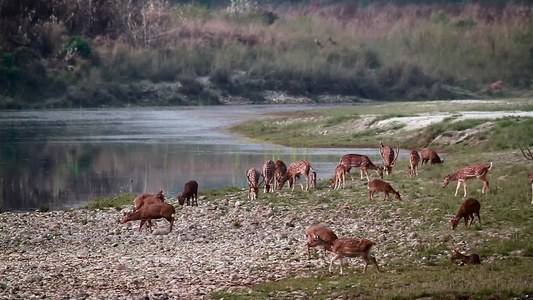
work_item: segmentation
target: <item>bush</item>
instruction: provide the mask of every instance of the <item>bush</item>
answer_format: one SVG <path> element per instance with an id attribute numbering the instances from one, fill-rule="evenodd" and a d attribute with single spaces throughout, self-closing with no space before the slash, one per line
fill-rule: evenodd
<path id="1" fill-rule="evenodd" d="M 88 58 L 92 51 L 91 47 L 86 40 L 79 36 L 72 36 L 68 41 L 62 48 L 61 53 L 65 58 L 67 60 L 72 59 L 75 54 L 79 54 L 83 58 Z"/>

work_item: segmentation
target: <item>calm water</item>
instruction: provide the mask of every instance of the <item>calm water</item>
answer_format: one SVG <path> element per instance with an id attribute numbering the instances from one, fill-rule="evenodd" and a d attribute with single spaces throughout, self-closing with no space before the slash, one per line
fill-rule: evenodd
<path id="1" fill-rule="evenodd" d="M 193 179 L 198 181 L 200 190 L 231 186 L 246 187 L 245 170 L 251 167 L 261 168 L 267 159 L 282 159 L 287 165 L 299 159 L 309 160 L 315 168 L 319 179 L 331 177 L 340 157 L 347 153 L 359 153 L 368 155 L 374 162 L 379 162 L 378 149 L 299 149 L 261 143 L 251 143 L 241 136 L 228 133 L 225 128 L 233 124 L 253 118 L 262 118 L 269 112 L 319 108 L 324 106 L 305 107 L 285 105 L 271 106 L 227 106 L 121 109 L 30 111 L 0 111 L 0 205 L 4 210 L 17 211 L 35 210 L 44 205 L 52 210 L 82 207 L 95 197 L 115 195 L 123 191 L 134 193 L 155 193 L 163 189 L 168 196 L 176 197 L 186 181 Z"/>

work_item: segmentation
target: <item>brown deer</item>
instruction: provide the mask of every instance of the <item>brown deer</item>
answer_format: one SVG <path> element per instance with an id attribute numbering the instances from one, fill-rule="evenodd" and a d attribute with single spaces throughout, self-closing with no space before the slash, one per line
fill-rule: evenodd
<path id="1" fill-rule="evenodd" d="M 325 257 L 326 255 L 326 250 L 332 251 L 333 242 L 338 238 L 334 232 L 330 229 L 326 227 L 320 226 L 310 226 L 306 232 L 307 242 L 308 258 L 311 259 L 310 252 L 310 248 L 318 246 L 323 246 L 323 251 Z M 315 236 L 319 236 L 322 239 L 323 243 L 320 243 Z"/>
<path id="2" fill-rule="evenodd" d="M 474 253 L 470 254 L 463 254 L 458 251 L 454 250 L 452 250 L 452 254 L 451 261 L 459 259 L 461 260 L 461 266 L 468 265 L 472 265 L 481 264 L 481 261 L 479 255 Z"/>
<path id="3" fill-rule="evenodd" d="M 165 197 L 163 192 L 162 190 L 157 194 L 156 195 L 150 194 L 142 194 L 137 196 L 134 200 L 134 211 L 140 209 L 143 205 L 147 205 L 156 203 L 160 203 L 165 201 Z"/>
<path id="4" fill-rule="evenodd" d="M 486 177 L 488 172 L 492 166 L 492 162 L 488 165 L 476 165 L 464 167 L 459 169 L 456 173 L 448 175 L 449 176 L 444 177 L 443 188 L 447 186 L 450 182 L 458 180 L 458 183 L 455 195 L 456 197 L 461 184 L 463 182 L 464 190 L 464 198 L 467 194 L 466 189 L 466 181 L 471 178 L 477 178 L 483 182 L 484 184 L 482 188 L 482 193 L 489 192 L 489 182 Z"/>
<path id="5" fill-rule="evenodd" d="M 335 190 L 340 189 L 342 183 L 342 189 L 345 189 L 345 180 L 346 168 L 344 165 L 340 164 L 336 167 L 335 172 L 335 174 L 333 179 L 331 182 L 331 187 Z"/>
<path id="6" fill-rule="evenodd" d="M 198 206 L 198 184 L 196 181 L 192 180 L 185 183 L 182 193 L 180 194 L 182 195 L 178 195 L 178 202 L 181 206 L 182 205 L 186 204 L 188 206 L 190 205 L 194 206 Z"/>
<path id="7" fill-rule="evenodd" d="M 427 162 L 430 161 L 431 165 L 443 163 L 445 161 L 441 159 L 435 151 L 428 148 L 424 148 L 421 150 L 422 166 L 425 165 L 423 164 L 427 165 Z"/>
<path id="8" fill-rule="evenodd" d="M 263 166 L 263 171 L 262 175 L 264 179 L 265 186 L 264 187 L 264 192 L 267 193 L 273 191 L 274 185 L 274 178 L 276 169 L 276 165 L 275 164 L 272 160 L 267 160 Z"/>
<path id="9" fill-rule="evenodd" d="M 332 39 L 332 37 L 328 37 L 328 41 L 334 46 L 336 46 L 339 44 L 337 42 Z"/>
<path id="10" fill-rule="evenodd" d="M 157 219 L 164 218 L 170 222 L 170 228 L 169 232 L 171 232 L 175 218 L 171 216 L 176 212 L 174 206 L 168 203 L 157 203 L 143 206 L 139 209 L 135 211 L 126 213 L 123 214 L 123 218 L 120 223 L 122 224 L 134 220 L 141 220 L 139 231 L 140 232 L 142 228 L 146 221 L 148 221 L 150 232 L 152 232 L 151 219 Z"/>
<path id="11" fill-rule="evenodd" d="M 275 163 L 275 177 L 275 189 L 277 189 L 281 180 L 287 171 L 287 167 L 285 163 L 281 160 L 277 160 Z"/>
<path id="12" fill-rule="evenodd" d="M 399 155 L 399 143 L 397 147 L 396 154 L 393 148 L 389 146 L 384 146 L 380 141 L 380 152 L 386 173 L 388 175 L 392 173 L 392 169 L 395 165 L 397 159 Z"/>
<path id="13" fill-rule="evenodd" d="M 367 156 L 358 154 L 347 154 L 342 156 L 339 163 L 345 166 L 347 175 L 350 175 L 352 181 L 354 180 L 352 175 L 351 175 L 350 171 L 352 167 L 359 167 L 361 174 L 361 179 L 363 179 L 363 173 L 366 175 L 367 181 L 370 181 L 368 173 L 368 169 L 375 170 L 378 175 L 383 179 L 383 169 L 380 167 L 375 165 Z"/>
<path id="14" fill-rule="evenodd" d="M 398 200 L 402 200 L 399 191 L 394 190 L 390 184 L 382 180 L 378 179 L 374 179 L 369 182 L 368 183 L 368 188 L 370 189 L 369 193 L 369 197 L 371 201 L 374 199 L 374 194 L 376 191 L 380 191 L 384 192 L 385 195 L 384 200 L 387 200 L 389 196 L 389 193 L 393 193 Z"/>
<path id="15" fill-rule="evenodd" d="M 527 146 L 525 145 L 523 146 L 527 149 L 528 153 L 526 154 L 522 149 L 519 144 L 517 144 L 525 158 L 528 160 L 533 160 L 533 154 Z M 533 205 L 533 170 L 532 170 L 529 175 L 529 178 L 532 185 L 532 202 L 531 202 Z"/>
<path id="16" fill-rule="evenodd" d="M 499 90 L 501 95 L 502 93 L 503 95 L 503 81 L 499 80 L 490 85 L 489 92 L 491 93 L 496 90 Z"/>
<path id="17" fill-rule="evenodd" d="M 450 222 L 452 225 L 452 230 L 455 230 L 461 218 L 464 218 L 465 227 L 469 228 L 474 221 L 474 214 L 477 215 L 481 227 L 480 210 L 481 206 L 478 200 L 473 198 L 469 198 L 463 202 L 458 211 L 455 217 L 452 218 Z"/>
<path id="18" fill-rule="evenodd" d="M 315 38 L 314 41 L 316 45 L 320 48 L 324 48 L 323 44 L 319 41 L 321 40 Z"/>
<path id="19" fill-rule="evenodd" d="M 287 170 L 285 174 L 281 179 L 278 186 L 278 190 L 282 189 L 285 182 L 292 180 L 292 191 L 294 190 L 294 186 L 296 183 L 296 178 L 298 178 L 301 186 L 302 190 L 304 190 L 304 188 L 302 184 L 301 179 L 299 175 L 303 175 L 306 179 L 306 186 L 305 190 L 308 192 L 310 184 L 309 174 L 310 170 L 315 170 L 309 162 L 304 160 L 300 160 L 291 164 Z"/>
<path id="20" fill-rule="evenodd" d="M 410 177 L 417 176 L 418 174 L 418 167 L 420 160 L 420 156 L 417 150 L 412 150 L 410 154 L 409 161 L 408 172 L 408 176 Z"/>
<path id="21" fill-rule="evenodd" d="M 260 171 L 254 168 L 249 168 L 246 173 L 247 181 L 249 188 L 248 199 L 253 200 L 257 199 L 260 183 L 259 181 L 261 177 Z"/>
<path id="22" fill-rule="evenodd" d="M 330 274 L 332 272 L 333 264 L 336 260 L 340 260 L 340 274 L 343 275 L 343 257 L 355 257 L 362 256 L 366 264 L 365 265 L 363 273 L 365 273 L 370 262 L 375 264 L 378 272 L 380 272 L 379 267 L 376 260 L 374 256 L 371 255 L 371 249 L 374 244 L 373 242 L 367 239 L 347 238 L 343 238 L 334 240 L 331 250 L 335 255 L 335 256 L 331 261 L 329 269 Z M 320 236 L 316 235 L 314 237 L 313 244 L 318 244 L 323 245 L 325 248 L 327 244 Z"/>

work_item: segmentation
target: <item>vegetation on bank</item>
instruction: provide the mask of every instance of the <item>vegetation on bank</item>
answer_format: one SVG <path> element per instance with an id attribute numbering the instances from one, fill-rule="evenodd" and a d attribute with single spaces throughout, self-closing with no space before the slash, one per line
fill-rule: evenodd
<path id="1" fill-rule="evenodd" d="M 257 103 L 266 101 L 265 91 L 281 91 L 291 95 L 304 96 L 316 101 L 321 94 L 347 95 L 355 99 L 400 100 L 445 99 L 490 97 L 488 85 L 497 80 L 504 80 L 504 96 L 526 93 L 533 81 L 533 21 L 530 2 L 498 1 L 464 4 L 457 1 L 405 1 L 390 3 L 386 1 L 361 1 L 356 3 L 339 1 L 305 2 L 270 1 L 268 6 L 254 6 L 248 1 L 231 1 L 225 6 L 208 1 L 186 4 L 181 1 L 100 1 L 78 0 L 37 2 L 25 0 L 0 2 L 0 26 L 3 30 L 0 40 L 0 108 L 49 107 L 91 107 L 110 106 L 219 104 L 235 97 Z"/>
<path id="2" fill-rule="evenodd" d="M 510 101 L 492 101 L 487 103 L 474 101 L 456 102 L 422 102 L 336 108 L 315 111 L 311 110 L 297 112 L 290 116 L 275 117 L 252 121 L 234 126 L 229 130 L 248 136 L 253 140 L 296 147 L 376 147 L 380 140 L 392 145 L 399 143 L 400 147 L 409 148 L 437 147 L 444 150 L 456 150 L 494 151 L 515 149 L 517 143 L 529 145 L 533 144 L 533 118 L 510 117 L 491 119 L 474 119 L 456 120 L 462 115 L 459 111 L 514 111 L 518 110 L 529 111 L 533 108 L 531 99 L 514 99 Z M 431 117 L 432 114 L 447 114 L 443 120 L 417 130 L 405 129 L 414 117 L 423 116 Z M 379 122 L 395 118 L 393 122 Z M 393 113 L 400 110 L 404 113 Z"/>

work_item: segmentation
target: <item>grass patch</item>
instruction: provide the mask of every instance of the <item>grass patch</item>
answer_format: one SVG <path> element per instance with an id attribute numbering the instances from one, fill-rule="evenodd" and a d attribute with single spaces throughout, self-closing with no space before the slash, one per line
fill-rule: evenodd
<path id="1" fill-rule="evenodd" d="M 136 196 L 132 194 L 126 193 L 125 194 L 121 194 L 114 197 L 101 197 L 93 199 L 87 204 L 84 208 L 92 210 L 109 208 L 122 209 L 123 205 L 132 204 Z"/>
<path id="2" fill-rule="evenodd" d="M 374 118 L 368 125 L 369 126 L 373 125 L 381 121 L 394 118 L 398 118 L 411 117 L 415 115 L 402 114 L 398 114 L 396 113 L 394 114 L 390 114 L 380 115 Z"/>

